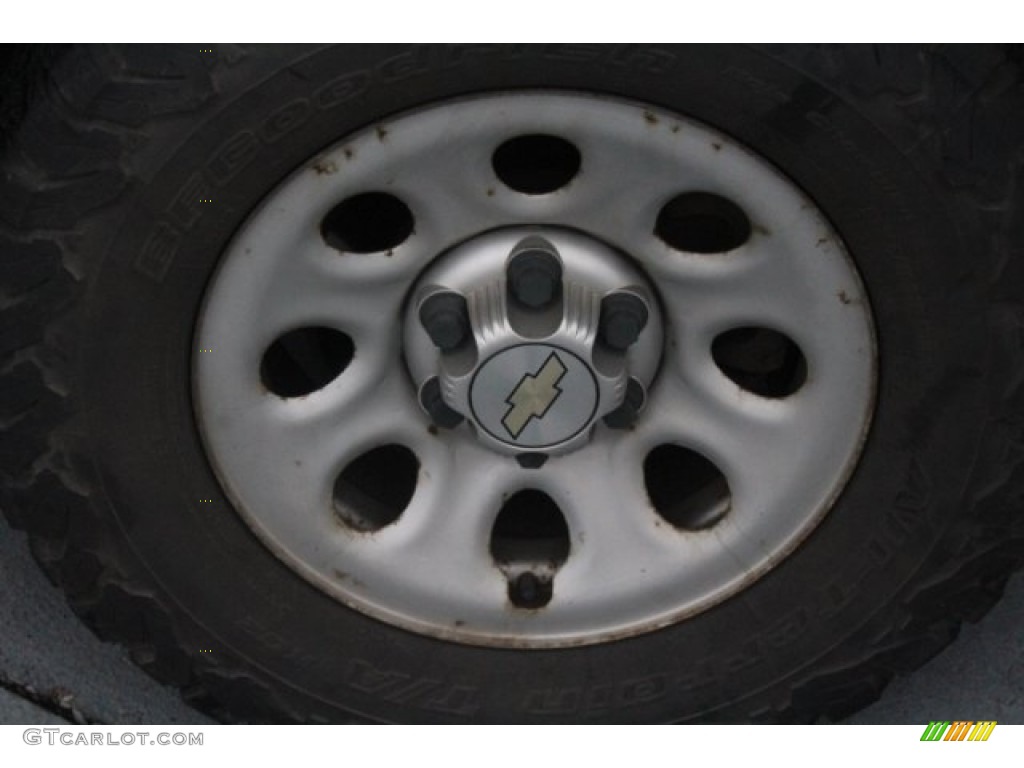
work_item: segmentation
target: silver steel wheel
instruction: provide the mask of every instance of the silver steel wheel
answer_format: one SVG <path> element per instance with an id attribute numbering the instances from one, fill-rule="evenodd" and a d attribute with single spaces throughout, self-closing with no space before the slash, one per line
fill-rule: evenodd
<path id="1" fill-rule="evenodd" d="M 359 611 L 413 631 L 467 643 L 532 648 L 587 644 L 646 632 L 695 614 L 741 590 L 782 560 L 823 519 L 855 465 L 871 418 L 875 385 L 875 350 L 868 299 L 840 238 L 811 200 L 770 164 L 706 126 L 645 105 L 579 94 L 516 92 L 455 101 L 408 113 L 345 138 L 278 186 L 236 235 L 207 291 L 197 333 L 194 373 L 196 410 L 208 454 L 226 492 L 253 531 L 283 562 L 328 594 Z M 531 238 L 540 238 L 558 259 L 557 302 L 537 311 L 509 277 L 512 252 Z M 487 380 L 492 402 L 514 405 L 524 376 L 536 382 L 517 429 L 563 418 L 568 425 L 547 442 L 494 437 L 506 412 L 481 417 L 474 409 L 476 380 Z M 625 292 L 641 297 L 647 319 L 626 347 L 612 343 L 602 299 Z M 444 291 L 454 296 L 455 342 L 424 324 L 423 301 Z M 497 355 L 526 346 L 531 352 L 496 367 Z M 435 377 L 441 401 L 423 394 Z M 571 362 L 544 370 L 550 354 Z M 630 381 L 643 395 L 630 401 Z"/>

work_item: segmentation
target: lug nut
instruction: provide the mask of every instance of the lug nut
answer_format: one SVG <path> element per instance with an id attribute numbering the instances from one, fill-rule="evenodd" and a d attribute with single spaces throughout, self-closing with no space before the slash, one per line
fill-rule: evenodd
<path id="1" fill-rule="evenodd" d="M 520 303 L 532 309 L 540 309 L 551 303 L 561 291 L 562 267 L 555 248 L 547 241 L 539 237 L 528 237 L 519 243 L 513 250 L 507 269 L 507 276 L 510 292 Z"/>
<path id="2" fill-rule="evenodd" d="M 516 460 L 521 467 L 527 469 L 538 469 L 548 460 L 548 454 L 537 452 L 530 452 L 528 453 L 521 453 L 516 455 Z"/>
<path id="3" fill-rule="evenodd" d="M 613 429 L 628 429 L 634 425 L 646 399 L 646 394 L 643 386 L 635 378 L 630 378 L 628 382 L 625 397 L 619 407 L 604 416 L 605 425 Z"/>
<path id="4" fill-rule="evenodd" d="M 420 322 L 434 344 L 443 352 L 450 352 L 458 348 L 469 336 L 470 324 L 466 299 L 461 295 L 452 291 L 442 291 L 429 296 L 421 303 L 419 311 Z"/>
<path id="5" fill-rule="evenodd" d="M 629 292 L 621 291 L 609 295 L 602 299 L 599 329 L 601 338 L 607 346 L 617 351 L 623 352 L 636 341 L 647 323 L 649 313 L 645 302 L 637 295 Z"/>
<path id="6" fill-rule="evenodd" d="M 419 397 L 421 405 L 436 426 L 447 429 L 451 429 L 459 425 L 463 420 L 463 416 L 453 409 L 444 401 L 441 391 L 439 377 L 431 377 L 421 388 Z"/>
<path id="7" fill-rule="evenodd" d="M 517 607 L 530 610 L 534 610 L 545 606 L 551 599 L 553 592 L 551 580 L 543 580 L 531 571 L 524 571 L 509 582 L 509 599 Z"/>

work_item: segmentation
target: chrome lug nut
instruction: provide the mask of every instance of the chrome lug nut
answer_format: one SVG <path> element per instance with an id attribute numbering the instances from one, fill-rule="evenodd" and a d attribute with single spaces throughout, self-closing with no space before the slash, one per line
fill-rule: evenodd
<path id="1" fill-rule="evenodd" d="M 561 291 L 562 267 L 555 248 L 545 239 L 538 237 L 527 237 L 514 248 L 507 267 L 507 276 L 510 292 L 520 303 L 532 309 L 540 309 L 551 303 Z"/>
<path id="2" fill-rule="evenodd" d="M 599 329 L 602 341 L 613 350 L 623 352 L 635 342 L 646 325 L 649 314 L 646 302 L 634 293 L 619 291 L 606 296 L 602 301 Z"/>
<path id="3" fill-rule="evenodd" d="M 461 295 L 452 291 L 441 291 L 430 295 L 421 304 L 419 310 L 420 322 L 434 344 L 443 352 L 450 352 L 458 348 L 469 336 L 470 324 L 466 299 Z"/>
<path id="4" fill-rule="evenodd" d="M 547 453 L 535 452 L 522 453 L 517 455 L 516 459 L 520 466 L 525 469 L 538 469 L 544 465 L 548 458 Z"/>
<path id="5" fill-rule="evenodd" d="M 451 429 L 459 425 L 463 420 L 463 416 L 446 404 L 442 396 L 439 378 L 433 377 L 425 382 L 420 391 L 419 398 L 421 406 L 436 426 L 447 429 Z"/>
<path id="6" fill-rule="evenodd" d="M 509 582 L 509 599 L 516 607 L 528 610 L 534 610 L 544 607 L 552 598 L 552 585 L 550 579 L 542 579 L 532 572 L 525 571 Z"/>
<path id="7" fill-rule="evenodd" d="M 646 393 L 643 386 L 634 378 L 630 378 L 628 382 L 625 396 L 623 402 L 619 407 L 605 415 L 604 420 L 607 427 L 614 429 L 628 429 L 634 425 L 646 399 Z"/>

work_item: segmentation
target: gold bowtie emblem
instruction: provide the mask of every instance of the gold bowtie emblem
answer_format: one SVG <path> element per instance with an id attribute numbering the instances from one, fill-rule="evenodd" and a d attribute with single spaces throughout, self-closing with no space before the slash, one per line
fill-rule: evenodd
<path id="1" fill-rule="evenodd" d="M 555 352 L 552 352 L 538 371 L 524 375 L 515 388 L 505 401 L 510 407 L 501 421 L 513 439 L 517 439 L 532 418 L 542 418 L 563 392 L 557 385 L 568 371 Z"/>

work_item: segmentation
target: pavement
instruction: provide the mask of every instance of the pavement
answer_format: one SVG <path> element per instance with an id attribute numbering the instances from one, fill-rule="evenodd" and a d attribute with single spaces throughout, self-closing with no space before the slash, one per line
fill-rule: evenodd
<path id="1" fill-rule="evenodd" d="M 210 719 L 185 705 L 174 689 L 162 686 L 133 665 L 123 647 L 98 640 L 70 611 L 61 592 L 49 584 L 30 556 L 25 537 L 0 521 L 0 724 L 211 724 Z M 994 720 L 1004 724 L 1024 724 L 1024 572 L 1012 580 L 1003 599 L 980 624 L 964 626 L 958 641 L 913 675 L 893 681 L 879 701 L 845 721 L 852 724 L 920 724 L 939 719 Z"/>

